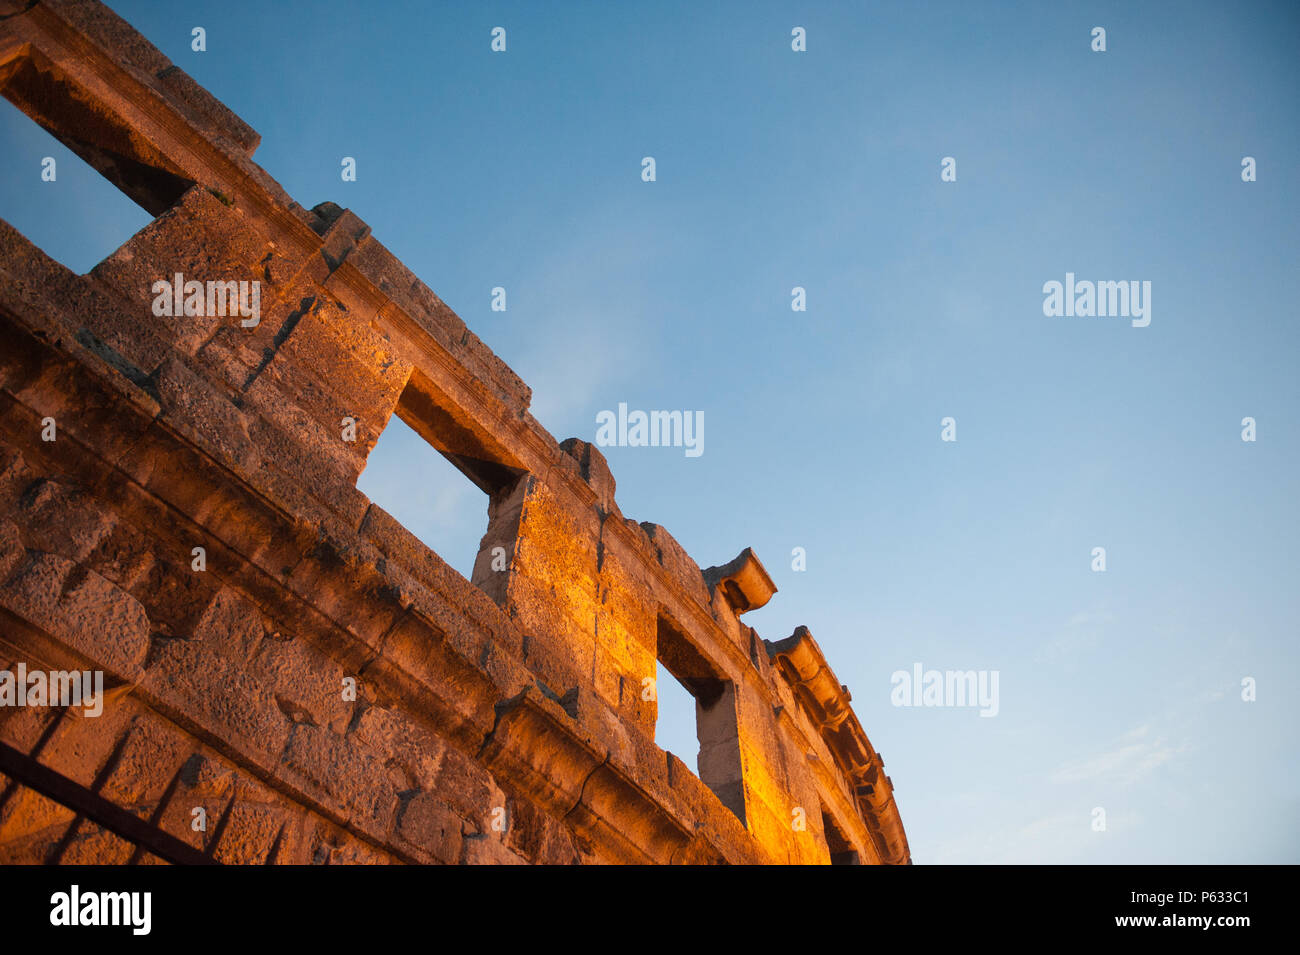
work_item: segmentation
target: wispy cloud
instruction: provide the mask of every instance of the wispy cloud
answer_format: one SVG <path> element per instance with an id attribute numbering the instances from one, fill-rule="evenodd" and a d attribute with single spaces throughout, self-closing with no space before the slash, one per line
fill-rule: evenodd
<path id="1" fill-rule="evenodd" d="M 1191 746 L 1186 742 L 1176 744 L 1165 736 L 1153 732 L 1149 724 L 1143 724 L 1123 735 L 1109 748 L 1101 752 L 1064 763 L 1051 776 L 1051 782 L 1063 784 L 1081 782 L 1114 786 L 1130 786 L 1147 778 L 1161 766 L 1173 760 Z"/>

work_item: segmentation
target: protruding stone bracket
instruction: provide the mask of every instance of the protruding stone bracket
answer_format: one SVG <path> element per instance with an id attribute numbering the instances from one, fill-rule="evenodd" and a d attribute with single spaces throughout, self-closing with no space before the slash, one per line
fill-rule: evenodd
<path id="1" fill-rule="evenodd" d="M 764 606 L 778 590 L 770 576 L 751 548 L 747 547 L 734 559 L 726 564 L 705 569 L 703 574 L 712 594 L 720 591 L 737 615 Z"/>

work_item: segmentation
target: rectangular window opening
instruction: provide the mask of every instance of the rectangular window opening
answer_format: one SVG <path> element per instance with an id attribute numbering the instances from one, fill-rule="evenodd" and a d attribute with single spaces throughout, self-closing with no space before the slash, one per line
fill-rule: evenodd
<path id="1" fill-rule="evenodd" d="M 0 92 L 9 101 L 153 217 L 172 207 L 195 182 L 146 138 L 136 133 L 112 105 L 101 101 L 38 51 L 28 47 L 0 65 Z"/>
<path id="2" fill-rule="evenodd" d="M 0 64 L 0 93 L 7 102 L 0 104 L 0 137 L 13 168 L 0 187 L 0 204 L 7 220 L 47 254 L 78 274 L 84 274 L 119 248 L 159 214 L 176 204 L 193 183 L 177 166 L 139 135 L 111 107 L 101 103 L 37 50 L 27 46 Z"/>
<path id="3" fill-rule="evenodd" d="M 0 137 L 6 156 L 7 174 L 0 183 L 0 208 L 6 221 L 46 254 L 80 276 L 124 245 L 153 218 L 99 173 L 5 99 L 0 99 Z"/>
<path id="4" fill-rule="evenodd" d="M 472 576 L 479 543 L 488 526 L 487 497 L 441 454 L 395 414 L 371 451 L 356 486 L 466 579 Z"/>
<path id="5" fill-rule="evenodd" d="M 832 865 L 860 865 L 860 860 L 858 854 L 845 834 L 830 814 L 823 807 L 821 812 L 823 827 Z"/>
<path id="6" fill-rule="evenodd" d="M 656 684 L 659 715 L 656 724 L 656 739 L 662 748 L 680 747 L 688 752 L 695 748 L 694 770 L 702 782 L 745 824 L 746 819 L 744 790 L 734 685 L 723 677 L 670 619 L 660 614 L 657 628 L 657 654 L 659 677 Z M 692 702 L 694 713 L 694 747 L 689 744 L 691 723 L 687 715 Z"/>
<path id="7" fill-rule="evenodd" d="M 450 399 L 416 368 L 402 393 L 396 408 L 368 456 L 356 486 L 461 575 L 471 580 L 501 604 L 505 598 L 505 582 L 518 531 L 519 508 L 516 504 L 525 470 L 504 462 L 506 454 L 489 439 L 480 436 Z"/>
<path id="8" fill-rule="evenodd" d="M 654 731 L 655 742 L 663 749 L 675 753 L 698 777 L 698 739 L 696 733 L 695 698 L 661 662 L 657 660 L 656 671 L 656 691 L 657 713 Z"/>

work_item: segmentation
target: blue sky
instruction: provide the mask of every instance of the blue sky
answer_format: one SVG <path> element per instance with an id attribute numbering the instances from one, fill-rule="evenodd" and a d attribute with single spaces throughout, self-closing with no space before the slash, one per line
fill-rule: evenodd
<path id="1" fill-rule="evenodd" d="M 705 454 L 688 459 L 679 448 L 607 448 L 625 515 L 664 524 L 704 567 L 753 545 L 781 592 L 746 620 L 771 640 L 808 624 L 832 663 L 891 775 L 916 862 L 1300 862 L 1297 533 L 1298 351 L 1297 8 L 1289 4 L 710 4 L 275 4 L 196 2 L 182 15 L 169 4 L 117 0 L 112 7 L 264 136 L 255 158 L 305 207 L 327 199 L 349 207 L 534 388 L 533 411 L 555 436 L 594 439 L 596 413 L 618 407 L 704 411 Z M 149 219 L 9 105 L 0 103 L 0 214 L 64 262 L 84 272 Z M 486 523 L 485 498 L 398 426 L 382 440 L 360 485 L 466 572 Z M 1042 285 L 1071 271 L 1081 279 L 1151 281 L 1153 321 L 1044 317 Z M 891 706 L 891 673 L 924 668 L 999 671 L 1000 712 Z M 691 762 L 690 724 L 666 703 L 660 739 Z M 61 156 L 58 184 L 39 183 L 40 156 Z M 507 53 L 489 51 L 492 27 L 507 28 Z M 341 157 L 357 158 L 358 181 L 340 181 Z M 807 288 L 807 312 L 791 312 L 791 287 Z M 1258 182 L 1241 181 L 1241 157 L 1256 157 Z M 807 53 L 790 50 L 791 27 L 807 29 Z M 191 27 L 207 29 L 207 52 L 190 51 Z M 943 156 L 957 159 L 957 182 L 939 181 Z M 492 287 L 507 288 L 507 312 L 490 311 Z M 641 181 L 641 157 L 656 157 L 657 182 Z M 1107 29 L 1106 53 L 1089 49 L 1093 26 Z M 957 419 L 957 442 L 939 440 L 944 416 Z M 1257 419 L 1258 441 L 1241 441 L 1242 417 Z M 1107 548 L 1106 573 L 1089 569 L 1095 546 Z M 792 547 L 807 549 L 807 571 L 791 570 Z M 1257 701 L 1240 700 L 1246 676 L 1257 679 Z M 1092 831 L 1093 808 L 1106 809 L 1106 832 Z"/>

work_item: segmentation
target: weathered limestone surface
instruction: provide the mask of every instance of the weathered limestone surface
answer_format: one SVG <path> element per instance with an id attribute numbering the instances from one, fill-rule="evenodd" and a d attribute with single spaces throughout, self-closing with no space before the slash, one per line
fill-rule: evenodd
<path id="1" fill-rule="evenodd" d="M 86 276 L 72 274 L 0 221 L 0 668 L 103 670 L 109 697 L 99 717 L 54 707 L 0 707 L 0 740 L 223 863 L 582 863 L 907 863 L 910 856 L 889 780 L 821 651 L 806 629 L 770 644 L 739 619 L 776 590 L 754 553 L 703 571 L 663 528 L 623 517 L 604 456 L 584 440 L 557 441 L 528 414 L 530 389 L 346 209 L 298 206 L 250 157 L 260 137 L 104 6 L 89 0 L 0 1 L 0 90 L 157 218 Z M 490 495 L 489 525 L 469 582 L 355 488 L 369 450 L 397 413 Z M 154 857 L 29 787 L 0 775 L 0 862 L 150 862 Z M 152 284 L 180 272 L 188 279 L 260 282 L 261 322 L 244 328 L 238 316 L 155 317 Z M 697 697 L 701 778 L 655 744 L 656 701 L 643 691 L 659 660 Z M 356 420 L 356 441 L 341 439 L 342 418 Z M 210 819 L 205 832 L 190 826 L 196 807 Z M 194 547 L 205 549 L 206 569 L 194 570 Z"/>

